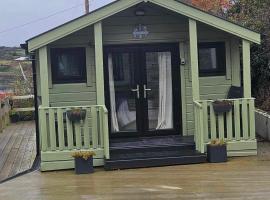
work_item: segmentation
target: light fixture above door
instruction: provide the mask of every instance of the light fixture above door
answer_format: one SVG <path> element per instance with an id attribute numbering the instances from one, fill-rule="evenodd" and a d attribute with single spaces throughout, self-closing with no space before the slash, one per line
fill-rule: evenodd
<path id="1" fill-rule="evenodd" d="M 138 9 L 135 11 L 135 15 L 138 16 L 145 16 L 145 11 L 142 9 Z"/>

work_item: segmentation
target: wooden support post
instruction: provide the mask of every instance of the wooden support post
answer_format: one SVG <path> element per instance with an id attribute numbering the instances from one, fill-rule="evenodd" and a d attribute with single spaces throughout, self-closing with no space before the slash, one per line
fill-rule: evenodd
<path id="1" fill-rule="evenodd" d="M 240 87 L 241 85 L 241 78 L 240 61 L 240 55 L 239 40 L 237 39 L 232 39 L 231 42 L 231 54 L 232 76 L 232 85 Z"/>
<path id="2" fill-rule="evenodd" d="M 186 82 L 185 75 L 185 65 L 180 65 L 180 69 L 181 85 L 181 96 L 182 110 L 181 114 L 182 122 L 182 132 L 184 135 L 188 135 L 187 130 L 186 122 L 187 124 L 186 107 L 186 87 L 185 80 Z M 185 58 L 185 53 L 184 44 L 182 41 L 179 45 L 180 53 L 180 57 L 181 59 Z"/>
<path id="3" fill-rule="evenodd" d="M 49 107 L 49 88 L 48 71 L 48 57 L 47 46 L 45 46 L 41 48 L 40 47 L 39 52 L 40 76 L 41 94 L 42 102 L 42 106 L 47 107 Z"/>
<path id="4" fill-rule="evenodd" d="M 247 98 L 251 98 L 251 74 L 250 69 L 251 71 L 250 62 L 250 42 L 246 40 L 242 40 L 242 44 L 243 58 L 243 77 L 244 97 Z"/>
<path id="5" fill-rule="evenodd" d="M 103 48 L 102 29 L 102 24 L 103 23 L 99 22 L 94 25 L 95 47 L 95 59 L 96 65 L 95 63 L 96 69 L 96 80 L 97 98 L 97 104 L 100 105 L 105 105 L 104 86 L 104 81 L 103 56 Z"/>
<path id="6" fill-rule="evenodd" d="M 200 99 L 199 86 L 199 82 L 198 63 L 198 50 L 197 31 L 197 25 L 195 20 L 191 19 L 189 19 L 189 32 L 190 50 L 190 56 L 191 70 L 192 88 L 192 92 L 193 100 L 198 100 Z"/>

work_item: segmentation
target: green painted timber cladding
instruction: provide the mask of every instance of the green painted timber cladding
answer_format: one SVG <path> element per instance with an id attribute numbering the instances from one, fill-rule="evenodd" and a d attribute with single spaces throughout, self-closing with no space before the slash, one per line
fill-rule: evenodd
<path id="1" fill-rule="evenodd" d="M 154 4 L 172 11 L 176 13 L 181 14 L 197 21 L 207 24 L 220 30 L 222 30 L 234 35 L 256 43 L 260 43 L 260 34 L 247 29 L 222 19 L 209 14 L 175 0 L 166 0 L 168 1 L 160 0 L 119 0 L 107 5 L 89 14 L 71 21 L 45 33 L 28 40 L 29 51 L 33 51 L 57 40 L 73 33 L 81 29 L 94 24 L 107 18 L 117 13 L 140 3 L 147 2 Z"/>
<path id="2" fill-rule="evenodd" d="M 92 47 L 85 47 L 87 50 L 87 57 L 86 61 L 87 69 L 87 82 L 85 83 L 71 84 L 52 84 L 51 82 L 51 87 L 49 88 L 49 92 L 50 106 L 54 107 L 61 106 L 71 106 L 92 105 L 96 105 L 97 103 L 96 87 L 95 64 L 95 59 L 94 48 Z M 49 77 L 51 77 L 51 73 L 50 72 Z M 52 45 L 55 47 L 58 45 Z M 60 47 L 64 47 L 61 44 Z M 49 68 L 51 67 L 50 65 Z"/>
<path id="3" fill-rule="evenodd" d="M 236 83 L 240 83 L 240 48 L 234 49 L 235 45 L 231 45 L 231 39 L 224 39 L 227 41 L 227 45 L 229 45 L 230 53 L 226 55 L 227 59 L 231 61 L 231 65 L 227 64 L 226 69 L 231 73 L 223 76 L 216 76 L 200 77 L 199 79 L 200 87 L 199 85 L 200 97 L 202 100 L 213 99 L 222 99 L 226 98 L 229 90 L 232 85 L 238 85 Z M 187 60 L 187 64 L 181 67 L 184 67 L 185 87 L 185 95 L 181 98 L 185 98 L 186 106 L 186 112 L 184 117 L 186 124 L 186 131 L 183 133 L 186 135 L 193 135 L 195 126 L 194 123 L 194 116 L 193 103 L 191 73 L 191 69 L 189 59 L 189 44 L 185 44 L 183 48 L 185 52 L 184 58 Z M 234 77 L 231 76 L 234 75 Z"/>
<path id="4" fill-rule="evenodd" d="M 47 46 L 45 46 L 39 49 L 39 70 L 41 75 L 40 76 L 40 90 L 42 105 L 47 106 L 49 106 L 49 88 L 48 71 L 48 51 Z"/>
<path id="5" fill-rule="evenodd" d="M 143 17 L 134 17 L 135 8 L 130 8 L 115 15 L 107 19 L 102 22 L 103 36 L 103 45 L 116 44 L 158 43 L 164 42 L 171 43 L 181 43 L 180 48 L 180 55 L 187 61 L 185 65 L 181 66 L 181 74 L 178 78 L 182 77 L 182 102 L 183 111 L 182 115 L 183 123 L 185 124 L 183 132 L 186 135 L 194 135 L 194 122 L 192 88 L 189 43 L 189 27 L 188 18 L 174 13 L 158 6 L 152 5 L 143 7 L 147 15 Z M 49 98 L 51 106 L 68 106 L 93 105 L 97 105 L 96 80 L 94 37 L 94 25 L 83 29 L 50 44 L 47 48 L 56 47 L 67 47 L 82 46 L 87 49 L 87 83 L 79 84 L 69 84 L 55 85 L 51 83 L 50 65 L 49 68 Z M 200 99 L 211 99 L 226 98 L 228 90 L 233 83 L 240 83 L 240 54 L 235 41 L 240 41 L 227 33 L 198 22 L 197 21 L 198 39 L 199 42 L 220 41 L 226 42 L 227 62 L 227 73 L 225 76 L 213 77 L 199 77 Z M 141 40 L 133 39 L 132 34 L 134 27 L 141 23 L 146 24 L 150 35 L 146 38 Z"/>

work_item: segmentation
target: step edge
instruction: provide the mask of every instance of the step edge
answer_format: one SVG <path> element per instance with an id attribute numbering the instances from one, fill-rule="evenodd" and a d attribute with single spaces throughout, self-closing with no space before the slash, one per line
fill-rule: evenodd
<path id="1" fill-rule="evenodd" d="M 124 160 L 110 160 L 106 159 L 105 162 L 105 163 L 108 162 L 121 162 L 136 161 L 140 162 L 138 161 L 153 160 L 157 160 L 172 159 L 182 159 L 195 158 L 193 159 L 200 158 L 206 158 L 206 155 L 202 154 L 204 155 L 196 155 L 186 156 L 182 156 L 166 157 L 153 158 L 149 157 L 151 158 L 137 159 L 139 158 Z"/>
<path id="2" fill-rule="evenodd" d="M 182 148 L 185 147 L 195 147 L 195 144 L 185 144 L 181 145 L 152 145 L 138 146 L 140 147 L 136 146 L 127 146 L 120 148 L 122 147 L 110 147 L 110 150 L 119 150 L 124 149 L 122 150 L 129 149 L 137 149 L 152 148 L 163 148 L 178 147 Z"/>

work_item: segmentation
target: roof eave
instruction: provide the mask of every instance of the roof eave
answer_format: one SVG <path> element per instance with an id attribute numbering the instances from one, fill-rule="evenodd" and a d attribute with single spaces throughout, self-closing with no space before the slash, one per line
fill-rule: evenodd
<path id="1" fill-rule="evenodd" d="M 62 25 L 40 35 L 28 40 L 28 49 L 30 52 L 66 36 L 88 26 L 92 25 L 95 23 L 124 10 L 129 8 L 142 2 L 150 2 L 165 8 L 193 19 L 200 22 L 207 24 L 216 28 L 232 34 L 245 40 L 259 44 L 261 43 L 261 36 L 260 34 L 238 25 L 215 16 L 209 14 L 205 12 L 188 5 L 180 2 L 176 0 L 167 0 L 166 2 L 163 0 L 118 0 L 93 12 L 78 18 Z"/>
<path id="2" fill-rule="evenodd" d="M 245 40 L 259 44 L 261 43 L 261 36 L 260 34 L 256 32 L 239 25 L 236 24 L 221 18 L 210 14 L 206 12 L 193 7 L 175 0 L 170 0 L 165 2 L 164 0 L 148 0 L 155 4 L 161 6 L 170 10 L 188 17 L 200 22 L 204 23 L 216 28 L 232 34 Z M 195 14 L 192 12 L 196 12 Z"/>
<path id="3" fill-rule="evenodd" d="M 86 27 L 94 24 L 110 16 L 115 14 L 144 1 L 144 0 L 118 0 L 116 1 L 111 3 L 95 11 L 83 16 L 71 21 L 64 24 L 51 30 L 30 39 L 25 42 L 28 43 L 28 49 L 30 52 L 55 41 L 68 35 Z"/>

